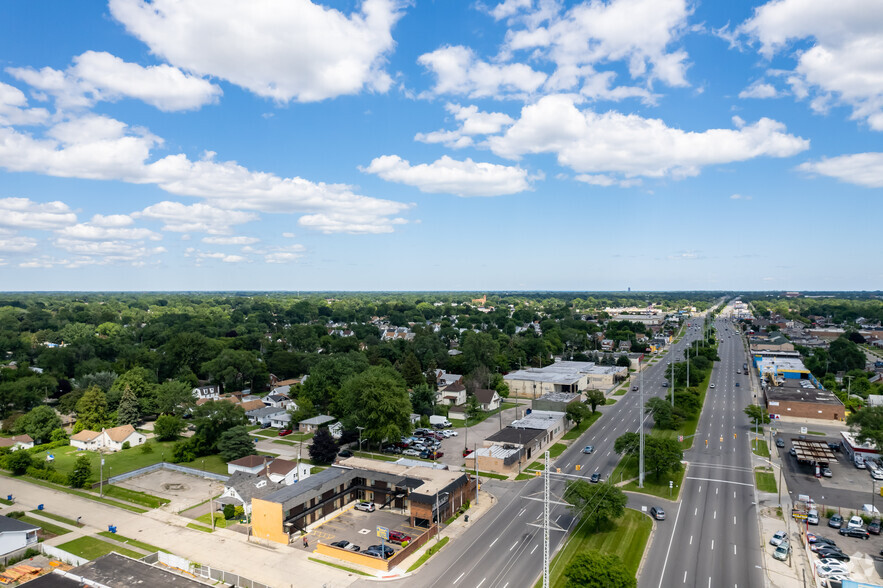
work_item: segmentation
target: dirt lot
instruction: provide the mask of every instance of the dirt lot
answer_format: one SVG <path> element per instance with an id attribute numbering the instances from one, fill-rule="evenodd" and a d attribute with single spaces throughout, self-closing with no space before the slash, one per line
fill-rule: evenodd
<path id="1" fill-rule="evenodd" d="M 327 544 L 342 540 L 346 540 L 357 545 L 364 551 L 368 546 L 382 543 L 376 532 L 378 526 L 386 527 L 390 531 L 397 530 L 413 537 L 421 535 L 426 529 L 409 526 L 410 518 L 402 514 L 400 510 L 377 510 L 371 513 L 350 509 L 309 533 L 309 539 L 313 542 L 320 541 Z M 395 544 L 387 544 L 397 551 L 401 547 Z"/>
<path id="2" fill-rule="evenodd" d="M 203 478 L 169 470 L 161 469 L 115 484 L 122 487 L 169 499 L 171 503 L 165 508 L 173 512 L 178 512 L 207 500 L 212 496 L 216 496 L 223 492 L 224 486 L 222 482 Z"/>

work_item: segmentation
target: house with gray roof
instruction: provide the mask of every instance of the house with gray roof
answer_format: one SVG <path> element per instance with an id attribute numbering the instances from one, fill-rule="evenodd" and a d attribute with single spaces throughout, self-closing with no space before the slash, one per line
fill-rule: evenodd
<path id="1" fill-rule="evenodd" d="M 267 424 L 271 424 L 272 417 L 286 412 L 284 408 L 279 407 L 267 406 L 261 406 L 263 407 L 246 412 L 246 416 L 251 424 L 258 424 L 262 425 Z"/>
<path id="2" fill-rule="evenodd" d="M 21 549 L 38 542 L 37 532 L 39 527 L 16 519 L 4 516 L 0 516 L 0 555 L 4 555 L 11 552 Z"/>
<path id="3" fill-rule="evenodd" d="M 334 417 L 327 415 L 320 415 L 299 422 L 299 431 L 306 433 L 313 433 L 323 426 L 328 426 L 336 420 Z"/>
<path id="4" fill-rule="evenodd" d="M 243 471 L 236 471 L 225 483 L 225 489 L 222 495 L 215 502 L 220 505 L 231 504 L 235 506 L 244 506 L 246 514 L 250 514 L 253 498 L 262 498 L 275 492 L 285 487 L 285 483 L 275 483 L 263 475 L 250 473 Z"/>

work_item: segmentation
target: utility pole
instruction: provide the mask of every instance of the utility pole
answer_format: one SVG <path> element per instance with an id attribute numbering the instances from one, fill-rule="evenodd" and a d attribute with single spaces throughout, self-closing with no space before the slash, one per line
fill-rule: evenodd
<path id="1" fill-rule="evenodd" d="M 639 472 L 638 487 L 643 489 L 644 475 L 644 436 L 643 413 L 644 409 L 643 394 L 643 371 L 641 362 L 639 362 L 640 386 L 640 400 L 638 408 L 639 412 L 639 416 L 638 420 L 639 424 Z"/>
<path id="2" fill-rule="evenodd" d="M 536 497 L 525 497 L 529 500 L 543 501 L 543 511 L 542 520 L 532 523 L 528 523 L 529 526 L 541 528 L 543 532 L 543 588 L 550 588 L 550 549 L 549 542 L 551 530 L 562 531 L 566 531 L 555 523 L 550 521 L 550 504 L 563 505 L 567 505 L 564 502 L 552 500 L 550 487 L 551 467 L 550 455 L 547 450 L 544 455 L 544 470 L 543 474 L 544 482 L 543 494 L 542 498 Z"/>
<path id="3" fill-rule="evenodd" d="M 674 362 L 671 362 L 671 402 L 673 409 L 674 407 L 675 384 L 674 373 Z"/>
<path id="4" fill-rule="evenodd" d="M 361 439 L 362 430 L 366 427 L 360 426 L 355 427 L 358 429 L 359 435 L 359 452 L 361 452 L 362 448 L 362 437 Z"/>
<path id="5" fill-rule="evenodd" d="M 103 497 L 103 471 L 104 459 L 103 456 L 100 460 L 100 481 L 99 485 L 100 491 L 100 497 Z"/>

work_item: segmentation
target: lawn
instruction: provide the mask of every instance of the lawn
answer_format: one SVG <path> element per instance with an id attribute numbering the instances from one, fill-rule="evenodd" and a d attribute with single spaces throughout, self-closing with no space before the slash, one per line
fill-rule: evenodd
<path id="1" fill-rule="evenodd" d="M 450 537 L 444 537 L 436 544 L 435 544 L 424 552 L 416 562 L 407 569 L 407 574 L 418 568 L 445 545 L 448 541 Z"/>
<path id="2" fill-rule="evenodd" d="M 454 424 L 452 428 L 458 428 L 471 427 L 495 415 L 504 410 L 516 407 L 518 405 L 513 402 L 503 402 L 500 408 L 490 411 L 481 413 L 477 416 L 469 419 L 457 421 L 457 424 Z"/>
<path id="3" fill-rule="evenodd" d="M 644 488 L 639 488 L 636 479 L 621 488 L 625 491 L 637 492 L 677 501 L 684 474 L 683 466 L 679 471 L 662 474 L 657 482 L 655 472 L 645 468 Z M 614 471 L 612 482 L 616 483 L 621 479 L 630 479 L 638 477 L 638 456 L 625 456 Z M 669 480 L 675 484 L 673 488 L 669 489 Z"/>
<path id="4" fill-rule="evenodd" d="M 274 437 L 278 436 L 278 430 L 274 429 L 256 429 L 249 432 L 253 435 L 264 437 Z"/>
<path id="5" fill-rule="evenodd" d="M 69 533 L 71 530 L 24 515 L 18 519 L 23 522 L 37 526 L 41 528 L 46 532 L 57 536 Z"/>
<path id="6" fill-rule="evenodd" d="M 478 477 L 493 478 L 491 479 L 507 480 L 509 476 L 494 473 L 478 471 Z"/>
<path id="7" fill-rule="evenodd" d="M 79 490 L 45 481 L 25 476 L 20 478 L 25 482 L 78 496 L 87 499 L 121 508 L 138 513 L 148 512 L 145 509 L 115 500 L 100 497 L 95 493 Z M 0 470 L 0 475 L 13 478 L 12 474 Z"/>
<path id="8" fill-rule="evenodd" d="M 766 458 L 770 458 L 770 452 L 766 441 L 764 440 L 756 439 L 751 441 L 752 452 L 759 456 Z"/>
<path id="9" fill-rule="evenodd" d="M 765 471 L 761 468 L 756 468 L 755 473 L 755 478 L 757 489 L 764 492 L 775 493 L 777 492 L 777 487 L 774 473 L 769 471 Z"/>
<path id="10" fill-rule="evenodd" d="M 624 396 L 628 391 L 628 389 L 626 388 L 622 388 L 614 393 L 614 396 Z"/>
<path id="11" fill-rule="evenodd" d="M 601 417 L 602 413 L 600 412 L 595 412 L 589 416 L 589 418 L 582 420 L 578 426 L 573 428 L 562 436 L 562 440 L 574 440 L 579 438 L 586 431 Z"/>
<path id="12" fill-rule="evenodd" d="M 106 531 L 102 531 L 97 534 L 99 535 L 110 538 L 120 542 L 128 543 L 135 547 L 148 552 L 155 552 L 162 551 L 167 553 L 171 553 L 169 551 L 150 544 L 146 543 Z"/>
<path id="13" fill-rule="evenodd" d="M 112 485 L 105 485 L 103 491 L 106 496 L 145 506 L 149 508 L 157 508 L 170 502 L 169 499 L 157 497 L 146 493 Z"/>
<path id="14" fill-rule="evenodd" d="M 296 441 L 292 441 L 285 439 L 275 439 L 271 441 L 274 443 L 292 446 L 300 444 Z"/>
<path id="15" fill-rule="evenodd" d="M 85 536 L 57 546 L 61 549 L 77 556 L 92 560 L 112 552 L 116 552 L 136 559 L 143 557 L 143 554 L 106 542 L 93 536 Z"/>
<path id="16" fill-rule="evenodd" d="M 214 531 L 209 527 L 205 527 L 201 525 L 199 525 L 195 523 L 189 523 L 188 522 L 187 527 L 193 529 L 208 533 L 212 533 Z"/>
<path id="17" fill-rule="evenodd" d="M 613 554 L 618 556 L 632 574 L 636 575 L 652 528 L 652 523 L 649 517 L 631 509 L 626 509 L 625 514 L 606 529 L 594 532 L 586 525 L 578 525 L 563 548 L 550 564 L 550 586 L 560 586 L 564 584 L 563 574 L 568 564 L 574 556 L 588 550 L 595 550 L 605 554 Z M 541 579 L 536 586 L 543 585 Z"/>
<path id="18" fill-rule="evenodd" d="M 73 526 L 78 527 L 82 527 L 83 525 L 76 522 L 76 521 L 66 517 L 48 512 L 44 510 L 35 510 L 37 509 L 29 511 L 43 517 L 52 519 Z"/>
<path id="19" fill-rule="evenodd" d="M 555 443 L 549 449 L 550 459 L 554 459 L 561 455 L 567 448 L 567 445 L 560 443 Z"/>
<path id="20" fill-rule="evenodd" d="M 225 528 L 229 525 L 223 514 L 219 513 L 215 513 L 214 516 L 215 521 L 214 528 Z M 195 519 L 195 520 L 200 523 L 204 524 L 206 527 L 211 528 L 212 524 L 211 519 L 209 513 L 207 513 Z M 230 524 L 234 524 L 238 521 L 233 520 Z"/>

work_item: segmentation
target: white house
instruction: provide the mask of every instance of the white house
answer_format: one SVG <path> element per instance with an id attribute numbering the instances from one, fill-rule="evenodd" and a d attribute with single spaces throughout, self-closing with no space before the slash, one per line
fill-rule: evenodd
<path id="1" fill-rule="evenodd" d="M 37 532 L 40 527 L 15 519 L 4 516 L 0 516 L 0 555 L 4 555 L 37 543 L 38 541 Z"/>
<path id="2" fill-rule="evenodd" d="M 304 433 L 313 433 L 323 426 L 330 426 L 329 424 L 335 421 L 334 417 L 327 415 L 320 415 L 299 422 L 299 430 Z"/>
<path id="3" fill-rule="evenodd" d="M 501 406 L 501 402 L 502 400 L 498 393 L 494 390 L 484 389 L 475 390 L 475 395 L 482 411 L 490 411 L 495 410 Z"/>
<path id="4" fill-rule="evenodd" d="M 438 390 L 437 395 L 437 404 L 452 406 L 460 406 L 465 404 L 467 399 L 466 389 L 464 385 L 457 383 Z"/>
<path id="5" fill-rule="evenodd" d="M 312 465 L 301 462 L 294 462 L 278 458 L 271 461 L 264 472 L 271 482 L 282 484 L 287 486 L 303 480 L 310 476 Z"/>
<path id="6" fill-rule="evenodd" d="M 258 474 L 271 462 L 271 458 L 267 456 L 250 455 L 227 463 L 228 474 L 233 474 L 239 471 L 251 474 Z"/>
<path id="7" fill-rule="evenodd" d="M 225 490 L 215 503 L 220 505 L 229 504 L 236 506 L 243 506 L 245 513 L 251 514 L 252 498 L 261 498 L 284 487 L 284 485 L 275 483 L 264 476 L 259 474 L 253 474 L 242 471 L 237 471 L 231 475 L 225 483 Z"/>
<path id="8" fill-rule="evenodd" d="M 334 439 L 340 439 L 343 434 L 343 426 L 341 422 L 336 422 L 328 427 L 330 433 Z"/>
<path id="9" fill-rule="evenodd" d="M 285 409 L 269 406 L 262 405 L 262 407 L 257 409 L 246 412 L 246 416 L 251 424 L 269 425 L 272 421 L 272 418 L 278 415 L 285 413 Z"/>
<path id="10" fill-rule="evenodd" d="M 221 390 L 220 385 L 207 385 L 194 388 L 192 392 L 194 396 L 197 400 L 203 399 L 208 400 L 217 400 L 220 398 Z"/>
<path id="11" fill-rule="evenodd" d="M 270 423 L 272 427 L 279 429 L 286 429 L 290 428 L 291 419 L 291 415 L 286 412 L 281 412 L 271 417 Z"/>
<path id="12" fill-rule="evenodd" d="M 109 429 L 105 429 L 100 432 L 85 430 L 78 432 L 70 438 L 70 444 L 78 449 L 85 450 L 97 450 L 104 449 L 110 451 L 118 451 L 123 449 L 123 445 L 128 442 L 131 447 L 143 444 L 146 439 L 144 435 L 140 433 L 131 425 L 125 425 Z"/>
<path id="13" fill-rule="evenodd" d="M 446 371 L 438 369 L 435 373 L 438 387 L 441 388 L 454 384 L 463 384 L 463 375 L 448 373 Z"/>
<path id="14" fill-rule="evenodd" d="M 83 430 L 70 437 L 70 445 L 81 450 L 97 450 L 101 448 L 102 434 L 103 433 L 89 430 Z"/>
<path id="15" fill-rule="evenodd" d="M 296 404 L 287 395 L 273 392 L 262 399 L 264 404 L 268 406 L 280 408 L 287 410 L 291 408 L 297 410 Z"/>
<path id="16" fill-rule="evenodd" d="M 34 441 L 30 436 L 25 434 L 26 435 L 19 435 L 8 438 L 0 438 L 0 448 L 5 447 L 10 447 L 12 452 L 19 449 L 28 449 L 34 447 Z"/>

